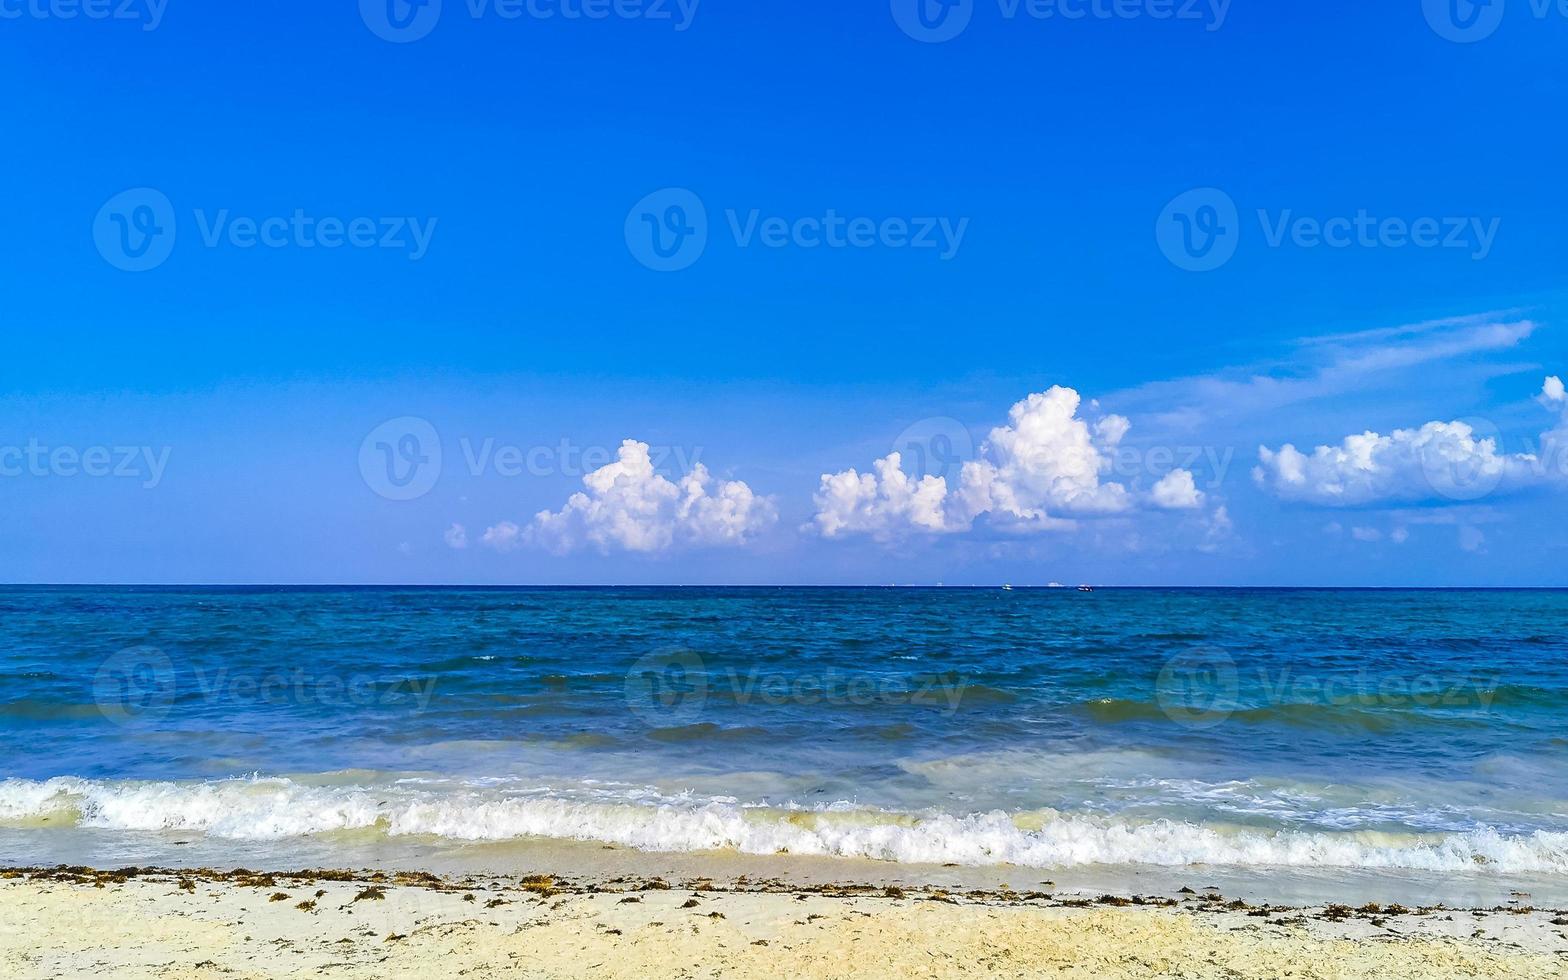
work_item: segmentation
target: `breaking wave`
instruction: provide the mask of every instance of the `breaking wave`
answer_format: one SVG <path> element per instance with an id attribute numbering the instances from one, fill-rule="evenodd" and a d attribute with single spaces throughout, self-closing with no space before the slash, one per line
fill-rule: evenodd
<path id="1" fill-rule="evenodd" d="M 1331 833 L 1215 826 L 1168 820 L 1135 820 L 1043 810 L 956 815 L 934 811 L 911 813 L 857 807 L 846 803 L 810 808 L 747 805 L 723 798 L 644 801 L 585 800 L 473 790 L 432 790 L 405 783 L 388 787 L 352 785 L 315 786 L 285 778 L 255 777 L 196 782 L 100 781 L 61 777 L 46 780 L 0 779 L 0 823 L 12 826 L 94 828 L 129 832 L 185 831 L 232 839 L 267 840 L 354 831 L 477 842 L 535 838 L 598 841 L 652 851 L 728 850 L 748 854 L 798 854 L 916 863 L 1057 867 L 1100 864 L 1176 866 L 1202 864 L 1222 866 L 1568 873 L 1568 833 L 1546 831 L 1509 835 L 1481 826 L 1462 833 L 1398 834 L 1364 831 Z"/>

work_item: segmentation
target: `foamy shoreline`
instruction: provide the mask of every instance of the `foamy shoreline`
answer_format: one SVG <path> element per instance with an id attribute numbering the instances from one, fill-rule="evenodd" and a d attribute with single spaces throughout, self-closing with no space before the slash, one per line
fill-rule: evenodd
<path id="1" fill-rule="evenodd" d="M 1437 832 L 1302 829 L 1291 825 L 1259 826 L 1038 809 L 1030 811 L 898 811 L 840 802 L 810 806 L 749 804 L 730 798 L 599 793 L 587 799 L 550 792 L 498 793 L 461 785 L 436 792 L 399 780 L 386 785 L 314 784 L 289 778 L 253 776 L 195 782 L 102 781 L 68 777 L 0 780 L 0 825 L 69 827 L 138 833 L 181 832 L 237 841 L 285 841 L 329 835 L 375 834 L 386 838 L 444 840 L 454 844 L 497 843 L 530 838 L 585 841 L 655 852 L 732 851 L 748 855 L 818 856 L 914 864 L 1047 868 L 1101 865 L 1461 873 L 1482 869 L 1504 875 L 1561 874 L 1568 870 L 1568 834 L 1546 829 L 1507 833 L 1483 824 Z"/>
<path id="2" fill-rule="evenodd" d="M 342 977 L 458 976 L 609 977 L 712 976 L 892 977 L 911 976 L 1277 977 L 1282 975 L 1540 977 L 1568 976 L 1568 917 L 1520 902 L 1492 910 L 1256 906 L 1211 892 L 1138 898 L 1011 890 L 955 892 L 934 886 L 905 888 L 857 884 L 801 885 L 775 879 L 673 880 L 635 876 L 567 879 L 548 874 L 447 876 L 387 872 L 28 868 L 0 870 L 0 974 L 19 977 L 103 975 L 164 978 L 337 976 Z"/>

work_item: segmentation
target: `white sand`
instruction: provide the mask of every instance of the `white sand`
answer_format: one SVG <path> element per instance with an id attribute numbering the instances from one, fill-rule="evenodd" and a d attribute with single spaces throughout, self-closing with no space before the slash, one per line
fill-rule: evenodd
<path id="1" fill-rule="evenodd" d="M 697 882 L 656 889 L 641 880 L 599 884 L 603 891 L 560 891 L 516 878 L 407 884 L 220 876 L 163 872 L 130 878 L 12 873 L 0 880 L 0 974 L 7 977 L 226 978 L 293 977 L 888 977 L 1364 977 L 1568 977 L 1568 926 L 1552 925 L 1552 911 L 1362 913 L 1334 923 L 1313 909 L 1254 915 L 1190 897 L 1176 907 L 1065 907 L 1043 896 L 943 896 L 934 892 L 827 894 L 792 889 L 759 891 L 745 881 L 719 892 Z"/>

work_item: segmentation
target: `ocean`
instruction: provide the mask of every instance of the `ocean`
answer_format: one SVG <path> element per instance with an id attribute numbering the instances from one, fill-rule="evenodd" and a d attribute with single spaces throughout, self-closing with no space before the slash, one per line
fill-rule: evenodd
<path id="1" fill-rule="evenodd" d="M 787 856 L 972 868 L 1204 869 L 1206 873 L 1380 874 L 1568 887 L 1568 592 L 1191 589 L 685 588 L 285 588 L 9 587 L 0 590 L 0 734 L 0 857 L 12 864 L 80 855 L 154 863 L 236 854 L 282 866 L 461 850 L 471 856 L 514 842 L 579 841 L 647 852 Z"/>

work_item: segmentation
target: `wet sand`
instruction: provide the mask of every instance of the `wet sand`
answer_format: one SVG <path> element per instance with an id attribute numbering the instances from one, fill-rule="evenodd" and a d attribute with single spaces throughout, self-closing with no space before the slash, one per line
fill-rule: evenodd
<path id="1" fill-rule="evenodd" d="M 1568 916 L 1532 907 L 1525 896 L 1493 909 L 1258 905 L 1202 888 L 1167 896 L 1077 895 L 1042 886 L 1029 891 L 802 883 L 773 879 L 565 878 L 547 874 L 501 876 L 388 872 L 42 869 L 0 871 L 0 975 L 11 977 L 529 977 L 1129 977 L 1568 977 Z"/>
<path id="2" fill-rule="evenodd" d="M 1358 907 L 1367 903 L 1492 908 L 1520 899 L 1540 907 L 1568 908 L 1568 877 L 1546 874 L 1501 874 L 1479 867 L 1470 874 L 1393 869 L 1238 867 L 1211 865 L 1082 865 L 1046 869 L 1009 865 L 971 866 L 905 863 L 795 854 L 759 855 L 725 851 L 658 852 L 588 841 L 536 838 L 497 842 L 461 842 L 428 837 L 391 837 L 377 833 L 341 833 L 274 841 L 231 839 L 171 831 L 132 833 L 91 828 L 0 828 L 0 855 L 10 865 L 112 868 L 125 866 L 255 868 L 340 867 L 429 872 L 443 876 L 526 875 L 542 868 L 568 879 L 590 881 L 636 877 L 681 880 L 779 879 L 803 887 L 845 881 L 904 888 L 938 887 L 953 892 L 1014 890 L 1024 892 L 1046 888 L 1058 893 L 1178 896 L 1181 888 L 1218 887 L 1226 896 L 1254 903 L 1304 907 L 1337 903 Z"/>

